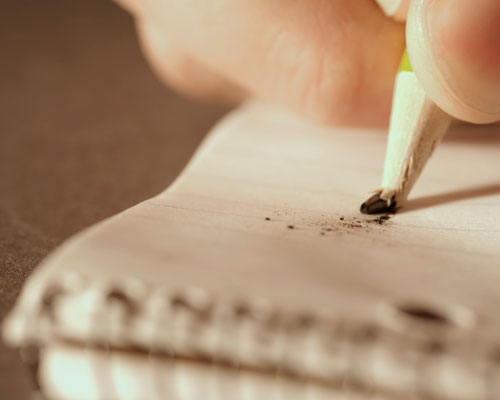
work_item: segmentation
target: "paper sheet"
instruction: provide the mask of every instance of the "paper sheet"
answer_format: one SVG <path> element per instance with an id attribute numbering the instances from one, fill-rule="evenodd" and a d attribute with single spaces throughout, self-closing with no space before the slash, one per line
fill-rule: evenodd
<path id="1" fill-rule="evenodd" d="M 214 129 L 178 180 L 164 192 L 72 238 L 46 260 L 29 280 L 5 332 L 13 341 L 49 283 L 70 272 L 78 273 L 88 282 L 100 285 L 134 282 L 146 285 L 145 293 L 190 285 L 204 288 L 219 300 L 239 298 L 264 298 L 284 310 L 304 310 L 326 315 L 346 315 L 365 320 L 377 319 L 381 305 L 402 301 L 428 304 L 444 310 L 467 309 L 474 315 L 474 328 L 491 332 L 500 331 L 500 316 L 495 312 L 500 300 L 500 137 L 498 126 L 484 127 L 457 126 L 444 140 L 425 169 L 405 208 L 386 221 L 359 213 L 359 205 L 380 182 L 386 142 L 386 132 L 366 129 L 330 128 L 314 126 L 284 111 L 260 104 L 250 104 L 229 116 Z"/>

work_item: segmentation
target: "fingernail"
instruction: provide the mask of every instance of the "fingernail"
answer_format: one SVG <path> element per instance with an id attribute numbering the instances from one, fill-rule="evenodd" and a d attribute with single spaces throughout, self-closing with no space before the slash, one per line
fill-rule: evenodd
<path id="1" fill-rule="evenodd" d="M 464 105 L 485 114 L 497 115 L 500 120 L 500 0 L 430 0 L 424 7 L 424 18 L 433 57 L 440 74 L 452 96 Z"/>

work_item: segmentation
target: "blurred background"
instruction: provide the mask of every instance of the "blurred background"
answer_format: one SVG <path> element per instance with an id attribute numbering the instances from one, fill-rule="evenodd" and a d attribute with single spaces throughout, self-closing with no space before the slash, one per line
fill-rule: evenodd
<path id="1" fill-rule="evenodd" d="M 148 67 L 140 52 L 131 17 L 109 0 L 0 0 L 0 321 L 12 306 L 24 281 L 40 260 L 71 234 L 156 194 L 168 186 L 183 167 L 207 131 L 228 110 L 222 107 L 199 104 L 179 97 L 161 84 Z M 32 382 L 17 352 L 0 344 L 0 399 L 28 399 Z"/>

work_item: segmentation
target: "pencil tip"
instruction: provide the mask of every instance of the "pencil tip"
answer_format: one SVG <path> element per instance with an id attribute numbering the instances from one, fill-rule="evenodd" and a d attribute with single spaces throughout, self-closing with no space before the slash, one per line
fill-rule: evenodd
<path id="1" fill-rule="evenodd" d="M 375 194 L 362 204 L 360 208 L 361 213 L 366 214 L 375 214 L 393 212 L 396 210 L 396 202 L 393 196 L 390 200 L 385 200 L 380 197 L 382 192 L 380 191 Z"/>

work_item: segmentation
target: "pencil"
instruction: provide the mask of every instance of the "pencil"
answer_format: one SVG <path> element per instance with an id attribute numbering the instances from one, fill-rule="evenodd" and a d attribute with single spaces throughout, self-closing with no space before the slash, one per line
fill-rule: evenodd
<path id="1" fill-rule="evenodd" d="M 367 214 L 371 214 L 393 212 L 404 204 L 410 191 L 414 185 L 433 151 L 447 130 L 451 121 L 451 117 L 443 111 L 429 98 L 417 79 L 412 69 L 408 55 L 405 50 L 399 71 L 396 77 L 391 114 L 388 142 L 381 188 L 372 196 L 360 206 L 360 212 Z"/>
<path id="2" fill-rule="evenodd" d="M 361 205 L 360 212 L 367 214 L 392 212 L 403 206 L 411 190 L 437 145 L 447 130 L 452 118 L 477 124 L 491 123 L 500 120 L 500 112 L 489 112 L 472 106 L 456 93 L 438 66 L 431 48 L 432 40 L 426 24 L 429 18 L 426 12 L 429 2 L 422 0 L 376 0 L 383 12 L 389 17 L 401 22 L 406 21 L 406 41 L 413 62 L 405 51 L 395 82 L 387 148 L 381 188 Z M 468 77 L 470 84 L 474 85 L 474 77 Z"/>

